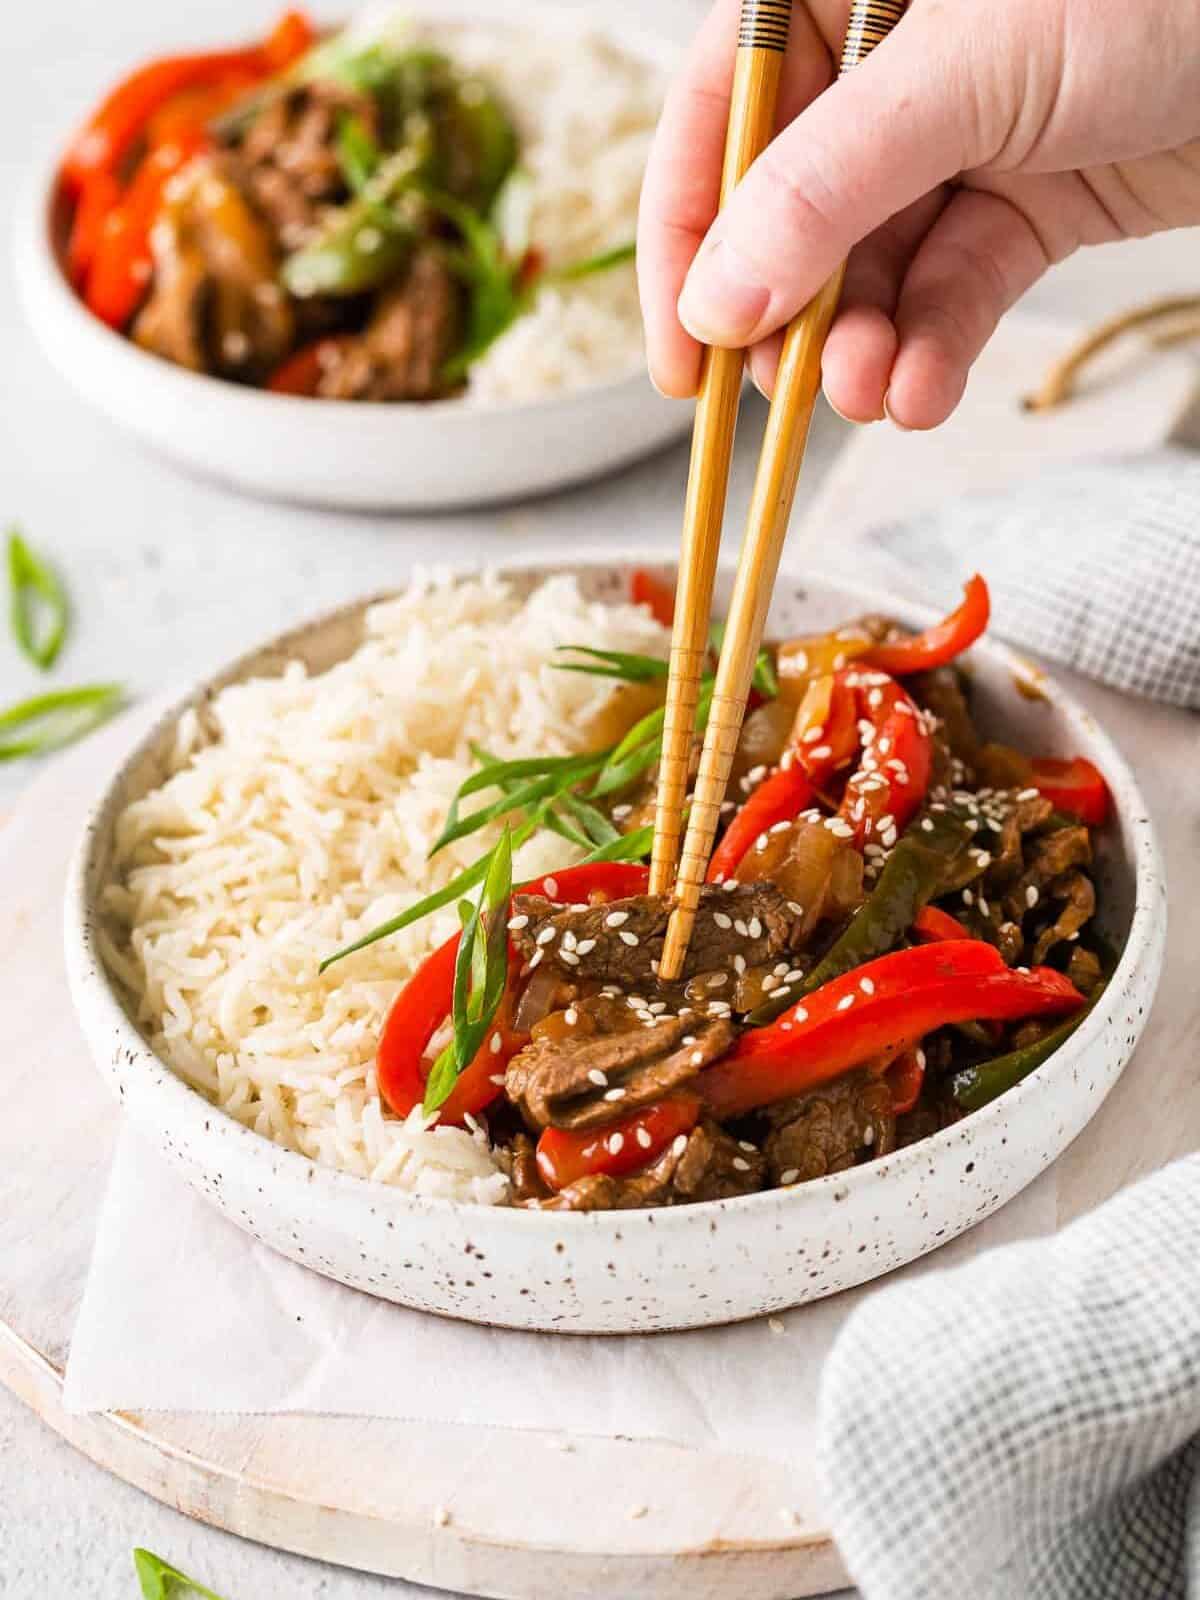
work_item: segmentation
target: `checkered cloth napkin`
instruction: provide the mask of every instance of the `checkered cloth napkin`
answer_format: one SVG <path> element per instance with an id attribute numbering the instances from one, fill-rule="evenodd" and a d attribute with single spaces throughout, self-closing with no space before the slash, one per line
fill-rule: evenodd
<path id="1" fill-rule="evenodd" d="M 1010 1245 L 958 1268 L 881 1290 L 851 1315 L 828 1360 L 820 1392 L 820 1451 L 836 1540 L 866 1600 L 1195 1600 L 1200 1594 L 1200 1154 L 1167 1167 L 1050 1239 Z"/>
<path id="2" fill-rule="evenodd" d="M 920 573 L 923 591 L 933 600 L 950 602 L 964 568 L 986 574 L 994 602 L 994 632 L 1023 648 L 1128 692 L 1200 710 L 1200 456 L 1180 450 L 1165 450 L 1134 458 L 1098 461 L 1038 475 L 1023 488 L 956 501 L 937 513 L 873 532 L 868 541 L 894 570 L 902 588 Z"/>

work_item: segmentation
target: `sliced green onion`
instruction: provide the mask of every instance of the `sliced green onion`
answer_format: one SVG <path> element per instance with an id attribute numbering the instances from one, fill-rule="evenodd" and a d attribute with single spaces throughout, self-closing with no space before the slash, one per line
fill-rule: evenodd
<path id="1" fill-rule="evenodd" d="M 461 786 L 451 806 L 445 827 L 430 852 L 431 858 L 450 844 L 514 810 L 526 808 L 532 803 L 547 798 L 556 799 L 576 782 L 600 770 L 604 760 L 603 756 L 566 759 L 547 775 L 538 776 L 510 788 L 495 801 L 463 817 L 458 806 L 461 799 L 480 790 L 497 786 L 498 778 L 516 775 L 502 770 L 529 765 L 522 762 L 501 764 L 498 768 L 484 769 Z"/>
<path id="2" fill-rule="evenodd" d="M 339 164 L 348 187 L 354 195 L 362 192 L 380 165 L 381 157 L 380 147 L 360 116 L 343 113 L 338 122 L 336 148 Z"/>
<path id="3" fill-rule="evenodd" d="M 134 1548 L 133 1561 L 143 1600 L 174 1600 L 189 1593 L 199 1596 L 201 1600 L 221 1600 L 220 1596 L 200 1582 L 168 1564 L 160 1557 L 145 1549 Z"/>
<path id="4" fill-rule="evenodd" d="M 32 697 L 0 711 L 0 761 L 44 754 L 76 741 L 113 715 L 123 703 L 123 689 L 119 684 L 107 683 L 55 691 Z"/>
<path id="5" fill-rule="evenodd" d="M 10 594 L 10 616 L 12 631 L 20 649 L 32 663 L 42 670 L 48 670 L 57 658 L 66 635 L 69 614 L 66 594 L 55 572 L 36 555 L 15 527 L 8 534 L 7 553 Z"/>
<path id="6" fill-rule="evenodd" d="M 630 653 L 597 649 L 570 644 L 558 647 L 560 651 L 572 652 L 592 658 L 592 663 L 577 663 L 571 662 L 555 663 L 555 670 L 574 672 L 612 678 L 628 682 L 647 682 L 666 679 L 669 672 L 669 663 L 659 658 Z"/>
<path id="7" fill-rule="evenodd" d="M 632 240 L 579 260 L 548 271 L 545 275 L 547 279 L 558 281 L 575 281 L 606 272 L 635 258 L 636 246 Z"/>

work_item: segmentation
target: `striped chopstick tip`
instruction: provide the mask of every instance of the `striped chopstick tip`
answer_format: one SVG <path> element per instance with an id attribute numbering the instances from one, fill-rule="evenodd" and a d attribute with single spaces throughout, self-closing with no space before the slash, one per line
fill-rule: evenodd
<path id="1" fill-rule="evenodd" d="M 753 48 L 783 52 L 787 49 L 792 7 L 791 0 L 743 0 L 738 37 L 738 48 Z"/>

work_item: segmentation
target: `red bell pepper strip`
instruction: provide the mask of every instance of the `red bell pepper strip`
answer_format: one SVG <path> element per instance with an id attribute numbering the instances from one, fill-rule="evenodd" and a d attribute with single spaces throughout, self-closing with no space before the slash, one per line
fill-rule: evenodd
<path id="1" fill-rule="evenodd" d="M 386 1020 L 377 1053 L 377 1078 L 380 1094 L 393 1112 L 402 1117 L 423 1102 L 425 1093 L 425 1053 L 431 1040 L 451 1014 L 455 968 L 460 935 L 456 934 L 431 954 L 399 993 Z M 464 1069 L 439 1114 L 440 1121 L 459 1124 L 467 1113 L 477 1114 L 499 1095 L 502 1086 L 494 1081 L 525 1040 L 507 1029 L 507 1001 L 473 1061 Z M 524 886 L 526 892 L 540 894 L 560 905 L 598 896 L 613 900 L 646 891 L 648 867 L 616 862 L 584 864 L 548 874 Z"/>
<path id="2" fill-rule="evenodd" d="M 144 297 L 154 269 L 149 235 L 164 203 L 164 193 L 170 180 L 207 144 L 206 135 L 200 134 L 178 139 L 148 152 L 120 203 L 105 220 L 86 281 L 85 300 L 90 310 L 113 328 L 123 328 Z"/>
<path id="3" fill-rule="evenodd" d="M 343 345 L 348 342 L 347 336 L 327 336 L 302 346 L 276 368 L 268 378 L 266 387 L 272 392 L 292 396 L 315 397 L 325 361 Z"/>
<path id="4" fill-rule="evenodd" d="M 677 1096 L 646 1106 L 601 1128 L 579 1131 L 548 1128 L 540 1136 L 536 1151 L 537 1168 L 545 1183 L 556 1192 L 585 1176 L 597 1174 L 619 1177 L 635 1172 L 653 1162 L 677 1136 L 691 1132 L 700 1116 L 700 1101 L 690 1096 Z"/>
<path id="5" fill-rule="evenodd" d="M 859 846 L 876 841 L 889 848 L 916 814 L 927 792 L 932 766 L 932 740 L 915 703 L 898 683 L 879 670 L 848 668 L 839 677 L 853 691 L 858 722 L 870 724 L 870 741 L 865 744 L 861 763 L 847 783 L 839 814 L 853 829 L 854 842 Z"/>
<path id="6" fill-rule="evenodd" d="M 206 87 L 233 74 L 243 74 L 257 81 L 284 68 L 308 49 L 314 36 L 311 26 L 297 13 L 287 13 L 263 45 L 163 58 L 146 63 L 118 84 L 104 99 L 71 142 L 61 168 L 61 177 L 69 193 L 77 194 L 90 176 L 100 171 L 116 172 L 145 132 L 149 119 L 170 99 L 188 90 Z"/>
<path id="7" fill-rule="evenodd" d="M 81 190 L 72 221 L 67 250 L 67 264 L 69 277 L 77 290 L 82 288 L 99 248 L 107 219 L 119 207 L 122 191 L 118 180 L 110 172 L 99 172 L 90 177 Z"/>
<path id="8" fill-rule="evenodd" d="M 710 883 L 719 883 L 733 877 L 739 864 L 761 835 L 779 823 L 793 821 L 801 812 L 816 805 L 816 795 L 804 771 L 795 760 L 765 779 L 751 794 L 735 815 L 710 861 L 707 878 Z"/>
<path id="9" fill-rule="evenodd" d="M 893 643 L 876 645 L 862 658 L 863 662 L 895 676 L 925 671 L 947 664 L 961 654 L 985 632 L 990 616 L 990 596 L 985 580 L 975 574 L 966 583 L 963 603 L 942 621 L 919 635 Z"/>
<path id="10" fill-rule="evenodd" d="M 674 619 L 675 601 L 675 591 L 673 587 L 646 569 L 637 569 L 631 576 L 631 599 L 633 603 L 647 607 L 658 622 L 665 627 L 671 627 Z"/>
<path id="11" fill-rule="evenodd" d="M 948 913 L 933 905 L 926 905 L 918 913 L 912 925 L 912 932 L 920 943 L 929 943 L 968 939 L 972 937 L 968 929 L 959 921 Z"/>
<path id="12" fill-rule="evenodd" d="M 262 72 L 239 69 L 226 73 L 212 81 L 183 91 L 167 100 L 148 119 L 143 133 L 147 143 L 152 148 L 179 138 L 205 133 L 212 122 L 232 105 L 262 82 Z"/>
<path id="13" fill-rule="evenodd" d="M 899 951 L 868 963 L 822 986 L 768 1027 L 744 1033 L 727 1056 L 704 1071 L 692 1086 L 718 1121 L 811 1090 L 872 1059 L 898 1054 L 940 1027 L 959 1021 L 1008 1020 L 1038 1015 L 1066 1015 L 1085 1004 L 1082 994 L 1060 973 L 1043 967 L 1027 972 L 1007 969 L 997 950 L 981 940 L 940 943 Z"/>
<path id="14" fill-rule="evenodd" d="M 1068 759 L 1038 758 L 1032 762 L 1032 783 L 1056 808 L 1074 815 L 1089 826 L 1099 826 L 1105 822 L 1109 814 L 1111 801 L 1107 784 L 1099 770 L 1087 758 Z"/>
<path id="15" fill-rule="evenodd" d="M 902 1053 L 886 1070 L 884 1078 L 892 1097 L 894 1115 L 899 1116 L 913 1109 L 919 1099 L 925 1078 L 926 1062 L 924 1052 L 917 1046 Z"/>
<path id="16" fill-rule="evenodd" d="M 306 14 L 297 10 L 287 10 L 279 19 L 263 44 L 261 53 L 266 71 L 272 75 L 286 70 L 310 50 L 316 42 L 316 30 Z"/>

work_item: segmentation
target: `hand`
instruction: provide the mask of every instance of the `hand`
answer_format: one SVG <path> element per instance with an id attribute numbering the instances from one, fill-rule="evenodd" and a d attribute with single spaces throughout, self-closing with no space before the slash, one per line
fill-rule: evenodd
<path id="1" fill-rule="evenodd" d="M 749 348 L 752 375 L 770 394 L 784 325 L 848 255 L 844 301 L 824 351 L 823 378 L 827 399 L 846 419 L 865 422 L 887 415 L 906 428 L 931 428 L 949 417 L 963 393 L 969 370 L 1005 311 L 1052 265 L 1081 247 L 1200 222 L 1200 11 L 1195 0 L 919 0 L 870 58 L 833 83 L 850 0 L 796 0 L 780 98 L 779 131 L 715 220 L 740 0 L 717 0 L 664 107 L 644 185 L 638 236 L 638 267 L 651 374 L 667 395 L 691 395 L 699 379 L 699 342 Z"/>

